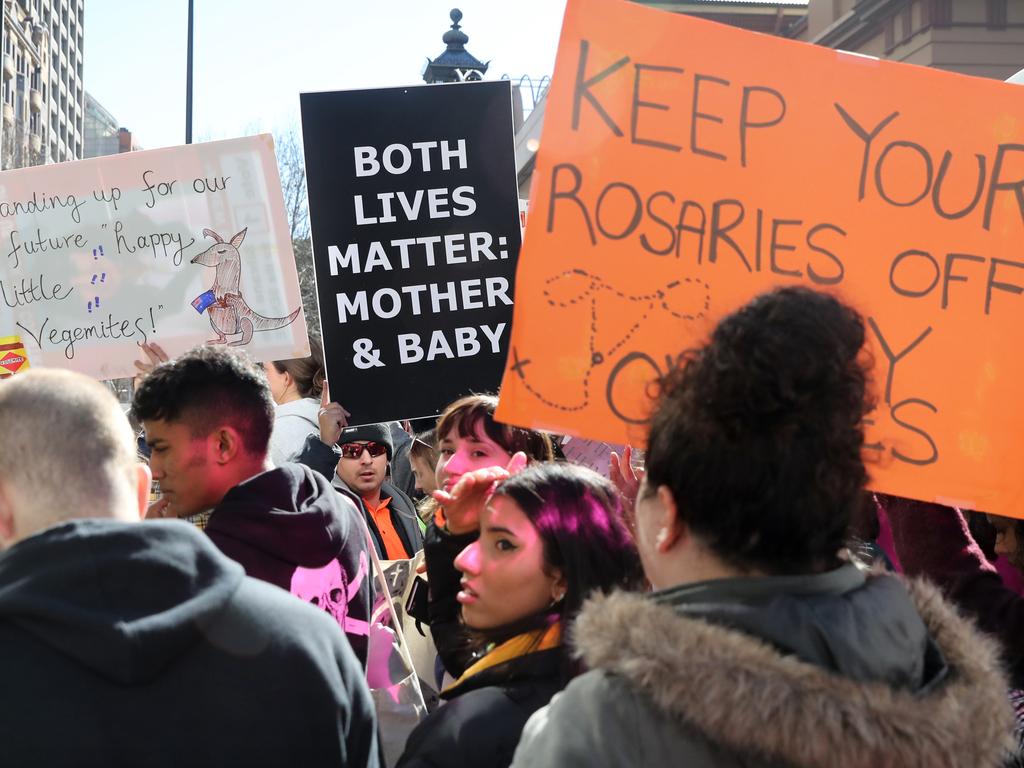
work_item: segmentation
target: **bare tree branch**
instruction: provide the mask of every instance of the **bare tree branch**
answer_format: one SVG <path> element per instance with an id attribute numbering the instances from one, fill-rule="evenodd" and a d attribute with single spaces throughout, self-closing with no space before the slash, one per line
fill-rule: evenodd
<path id="1" fill-rule="evenodd" d="M 283 195 L 290 228 L 291 240 L 306 240 L 309 236 L 309 223 L 306 193 L 304 159 L 301 147 L 295 129 L 292 128 L 274 137 Z"/>
<path id="2" fill-rule="evenodd" d="M 311 242 L 308 237 L 304 239 L 293 239 L 293 246 L 301 298 L 308 326 L 311 332 L 319 333 L 320 326 L 318 313 L 316 289 L 312 256 Z"/>

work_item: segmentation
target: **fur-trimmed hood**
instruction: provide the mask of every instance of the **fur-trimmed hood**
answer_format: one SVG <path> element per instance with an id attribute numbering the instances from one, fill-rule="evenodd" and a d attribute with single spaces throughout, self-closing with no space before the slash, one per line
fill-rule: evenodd
<path id="1" fill-rule="evenodd" d="M 937 768 L 984 768 L 1003 764 L 1014 724 L 995 644 L 955 612 L 932 585 L 916 580 L 905 585 L 934 645 L 945 660 L 945 676 L 919 688 L 896 688 L 883 680 L 859 680 L 781 651 L 749 630 L 741 631 L 644 596 L 622 593 L 590 599 L 577 621 L 574 634 L 577 652 L 589 669 L 606 671 L 620 678 L 672 720 L 684 722 L 710 742 L 732 753 L 807 768 Z"/>

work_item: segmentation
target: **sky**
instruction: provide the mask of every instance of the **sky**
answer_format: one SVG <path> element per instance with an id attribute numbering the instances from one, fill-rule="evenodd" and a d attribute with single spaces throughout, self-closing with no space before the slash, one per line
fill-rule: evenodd
<path id="1" fill-rule="evenodd" d="M 299 92 L 421 84 L 425 60 L 438 56 L 446 49 L 440 38 L 450 27 L 449 11 L 456 6 L 463 10 L 462 30 L 470 37 L 466 49 L 480 60 L 491 61 L 486 80 L 529 75 L 535 80 L 552 73 L 565 0 L 389 0 L 195 0 L 193 141 L 216 140 L 262 132 L 282 133 L 299 129 Z M 184 144 L 187 0 L 85 0 L 84 86 L 145 149 Z"/>

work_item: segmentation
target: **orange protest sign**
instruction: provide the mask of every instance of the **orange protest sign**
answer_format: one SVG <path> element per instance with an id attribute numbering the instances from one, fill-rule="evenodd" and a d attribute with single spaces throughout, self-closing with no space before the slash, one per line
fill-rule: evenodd
<path id="1" fill-rule="evenodd" d="M 514 322 L 498 417 L 504 421 L 617 443 L 644 444 L 651 380 L 675 365 L 681 351 L 705 341 L 716 321 L 757 294 L 777 286 L 803 284 L 834 292 L 864 314 L 878 405 L 871 415 L 866 453 L 875 489 L 1024 518 L 1024 159 L 1024 91 L 1017 86 L 884 61 L 758 34 L 612 0 L 569 0 L 534 178 L 531 216 L 518 269 Z"/>

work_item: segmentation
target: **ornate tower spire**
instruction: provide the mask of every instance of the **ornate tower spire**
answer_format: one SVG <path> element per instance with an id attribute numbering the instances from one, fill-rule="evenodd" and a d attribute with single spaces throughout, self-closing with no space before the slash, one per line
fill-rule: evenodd
<path id="1" fill-rule="evenodd" d="M 451 28 L 443 35 L 442 40 L 446 45 L 446 50 L 434 60 L 429 60 L 423 74 L 424 81 L 428 83 L 437 83 L 475 81 L 482 80 L 490 62 L 483 63 L 466 51 L 465 46 L 469 39 L 460 26 L 463 14 L 457 7 L 450 11 Z"/>

